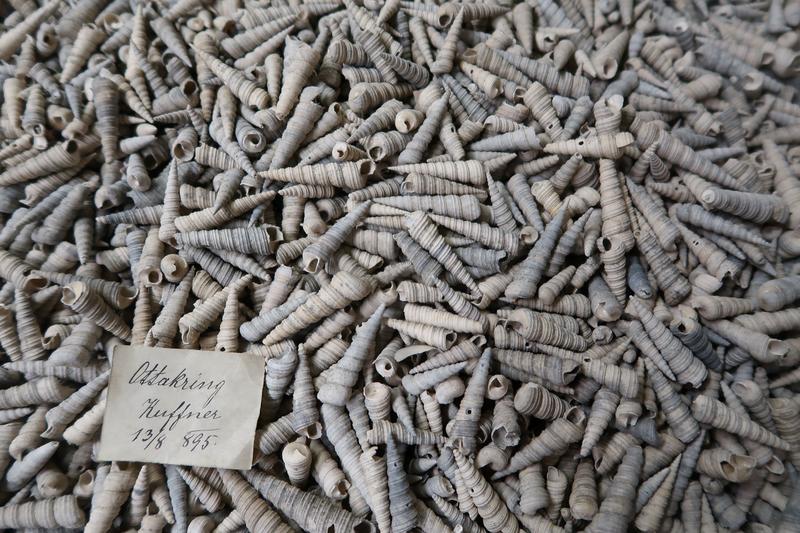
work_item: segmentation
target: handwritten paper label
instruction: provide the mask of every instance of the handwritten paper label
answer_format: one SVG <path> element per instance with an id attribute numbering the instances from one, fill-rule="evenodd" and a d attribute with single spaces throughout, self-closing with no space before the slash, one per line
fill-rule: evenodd
<path id="1" fill-rule="evenodd" d="M 153 348 L 141 346 L 118 346 L 114 353 L 100 446 L 99 461 L 117 460 L 238 469 L 249 469 L 252 461 L 255 427 L 260 410 L 265 358 L 255 354 L 238 354 L 178 349 Z"/>

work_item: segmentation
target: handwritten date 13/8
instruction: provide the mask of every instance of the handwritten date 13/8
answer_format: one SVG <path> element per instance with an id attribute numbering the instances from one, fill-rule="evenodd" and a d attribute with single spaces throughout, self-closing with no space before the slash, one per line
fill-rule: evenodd
<path id="1" fill-rule="evenodd" d="M 149 449 L 151 446 L 155 449 L 160 449 L 166 438 L 166 434 L 162 431 L 154 431 L 151 429 L 141 428 L 133 432 L 131 442 L 136 442 L 138 441 L 144 444 L 143 450 Z"/>

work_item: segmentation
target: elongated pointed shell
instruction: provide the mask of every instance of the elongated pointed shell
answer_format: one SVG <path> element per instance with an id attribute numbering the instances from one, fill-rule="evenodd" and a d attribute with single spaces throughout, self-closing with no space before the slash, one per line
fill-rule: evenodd
<path id="1" fill-rule="evenodd" d="M 249 530 L 254 531 L 277 531 L 289 533 L 291 530 L 274 510 L 265 501 L 261 499 L 258 493 L 241 475 L 234 471 L 220 470 L 220 474 L 226 490 L 236 508 L 242 515 Z"/>
<path id="2" fill-rule="evenodd" d="M 195 49 L 196 56 L 206 64 L 228 87 L 239 99 L 247 105 L 255 107 L 259 109 L 266 108 L 269 103 L 269 95 L 250 81 L 239 71 L 226 65 L 218 59 L 202 51 Z"/>
<path id="3" fill-rule="evenodd" d="M 369 353 L 369 347 L 373 343 L 379 327 L 384 308 L 380 306 L 358 330 L 355 337 L 345 353 L 338 362 L 323 373 L 324 384 L 320 387 L 317 396 L 320 401 L 333 405 L 344 406 L 351 393 L 356 382 L 360 371 Z"/>
<path id="4" fill-rule="evenodd" d="M 625 528 L 634 517 L 634 500 L 636 488 L 639 484 L 640 472 L 643 459 L 642 449 L 638 446 L 634 446 L 627 451 L 607 495 L 600 504 L 600 506 L 591 523 L 592 531 L 611 531 L 621 528 Z"/>
<path id="5" fill-rule="evenodd" d="M 488 531 L 494 532 L 505 531 L 515 532 L 519 531 L 519 523 L 488 482 L 481 474 L 479 470 L 457 449 L 453 452 L 465 486 L 469 492 L 478 511 L 481 516 Z"/>
<path id="6" fill-rule="evenodd" d="M 585 415 L 579 410 L 571 409 L 566 412 L 564 416 L 555 420 L 539 435 L 535 437 L 512 457 L 507 468 L 495 474 L 494 478 L 499 478 L 518 471 L 539 461 L 544 458 L 555 454 L 572 443 L 580 440 L 583 435 L 585 422 Z"/>
<path id="7" fill-rule="evenodd" d="M 307 530 L 323 532 L 334 526 L 335 530 L 371 532 L 375 529 L 373 525 L 321 497 L 308 493 L 296 488 L 277 478 L 260 473 L 247 474 L 247 478 L 263 497 L 287 516 Z"/>
<path id="8" fill-rule="evenodd" d="M 559 141 L 547 144 L 544 148 L 545 153 L 564 155 L 580 154 L 584 157 L 615 159 L 621 157 L 623 148 L 631 145 L 634 141 L 633 136 L 629 133 L 617 133 L 619 134 L 591 137 L 586 139 Z"/>
<path id="9" fill-rule="evenodd" d="M 86 515 L 80 507 L 76 496 L 69 495 L 50 499 L 46 499 L 19 504 L 10 504 L 0 508 L 0 525 L 4 528 L 58 528 L 77 529 L 86 526 Z"/>
<path id="10" fill-rule="evenodd" d="M 791 445 L 779 437 L 745 416 L 739 415 L 719 401 L 706 396 L 698 396 L 692 403 L 692 414 L 698 421 L 760 443 L 782 450 L 791 450 Z"/>
<path id="11" fill-rule="evenodd" d="M 114 463 L 104 480 L 90 512 L 89 518 L 84 530 L 97 533 L 108 530 L 127 499 L 136 480 L 138 472 L 132 464 L 122 463 Z"/>

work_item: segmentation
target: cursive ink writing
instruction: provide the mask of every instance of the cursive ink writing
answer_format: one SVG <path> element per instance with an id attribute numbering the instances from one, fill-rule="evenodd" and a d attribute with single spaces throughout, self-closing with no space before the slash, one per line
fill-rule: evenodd
<path id="1" fill-rule="evenodd" d="M 132 442 L 140 441 L 145 444 L 143 449 L 147 450 L 154 442 L 155 444 L 154 448 L 157 450 L 165 443 L 166 435 L 160 431 L 157 433 L 150 429 L 144 428 L 140 428 L 133 433 Z"/>
<path id="2" fill-rule="evenodd" d="M 213 428 L 209 429 L 194 429 L 187 432 L 183 437 L 182 447 L 189 449 L 193 452 L 198 449 L 203 450 L 210 446 L 216 446 L 216 441 L 219 437 L 215 432 L 219 430 L 219 428 Z"/>
<path id="3" fill-rule="evenodd" d="M 160 399 L 149 398 L 144 401 L 142 410 L 138 415 L 138 419 L 158 419 L 164 421 L 158 432 L 174 430 L 178 423 L 184 420 L 217 420 L 222 418 L 218 409 L 193 410 L 191 403 L 182 400 L 174 409 L 159 407 Z"/>
<path id="4" fill-rule="evenodd" d="M 130 384 L 138 384 L 142 386 L 163 387 L 186 391 L 205 390 L 211 391 L 202 407 L 207 407 L 219 393 L 225 384 L 225 380 L 204 379 L 202 373 L 198 373 L 193 379 L 188 376 L 184 367 L 176 374 L 170 376 L 167 365 L 145 361 L 134 372 L 128 382 Z"/>

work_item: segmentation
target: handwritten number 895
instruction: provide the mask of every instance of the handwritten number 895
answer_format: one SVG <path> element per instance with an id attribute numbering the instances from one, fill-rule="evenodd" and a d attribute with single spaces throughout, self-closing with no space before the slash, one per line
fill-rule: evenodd
<path id="1" fill-rule="evenodd" d="M 214 444 L 214 440 L 218 438 L 217 435 L 200 432 L 196 432 L 192 431 L 184 435 L 183 440 L 182 447 L 186 448 L 190 448 L 192 452 L 196 451 L 197 449 L 204 450 L 209 446 Z"/>

